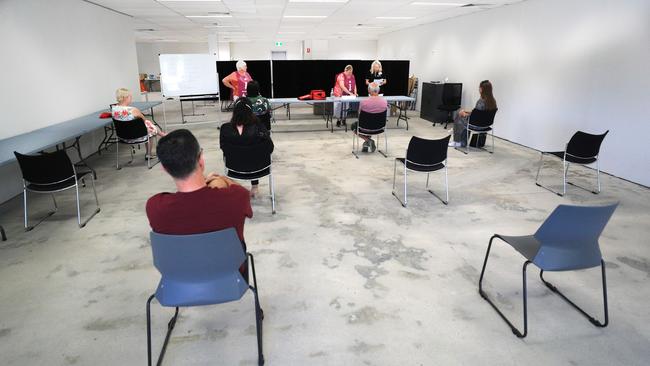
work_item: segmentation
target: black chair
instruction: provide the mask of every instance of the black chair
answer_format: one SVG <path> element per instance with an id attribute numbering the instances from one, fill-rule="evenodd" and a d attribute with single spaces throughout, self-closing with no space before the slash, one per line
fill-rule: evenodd
<path id="1" fill-rule="evenodd" d="M 443 85 L 442 98 L 442 104 L 438 105 L 437 109 L 443 111 L 447 112 L 447 118 L 445 122 L 445 129 L 447 129 L 449 123 L 453 123 L 453 113 L 459 109 L 461 105 L 462 95 L 462 83 L 446 83 Z M 435 121 L 432 125 L 435 126 Z"/>
<path id="2" fill-rule="evenodd" d="M 384 135 L 385 145 L 386 150 L 385 152 L 380 149 L 376 149 L 385 157 L 387 157 L 388 150 L 387 145 L 386 122 L 387 124 L 386 111 L 375 113 L 368 113 L 360 110 L 359 119 L 356 125 L 356 130 L 355 128 L 355 124 L 351 125 L 354 133 L 353 136 L 352 154 L 358 159 L 359 147 L 359 134 L 370 136 L 382 134 Z"/>
<path id="3" fill-rule="evenodd" d="M 597 194 L 601 192 L 600 178 L 599 159 L 600 147 L 609 130 L 603 134 L 599 135 L 595 135 L 580 131 L 576 132 L 572 137 L 566 146 L 565 151 L 545 152 L 541 152 L 540 161 L 536 178 L 536 185 L 546 189 L 563 197 L 566 193 L 566 187 L 567 183 L 577 187 L 591 192 Z M 555 156 L 563 160 L 563 193 L 556 192 L 549 188 L 541 185 L 538 181 L 543 164 L 543 159 L 545 155 Z M 586 166 L 591 164 L 596 163 L 597 177 L 597 190 L 591 190 L 580 186 L 574 183 L 566 181 L 570 163 L 574 163 Z"/>
<path id="4" fill-rule="evenodd" d="M 449 200 L 448 187 L 447 156 L 448 145 L 451 135 L 438 140 L 428 140 L 413 136 L 410 141 L 406 153 L 406 158 L 396 158 L 394 167 L 393 188 L 392 194 L 399 200 L 403 207 L 407 207 L 407 171 L 422 172 L 427 174 L 427 179 L 425 189 L 445 204 L 446 206 Z M 446 199 L 443 199 L 428 188 L 429 184 L 429 177 L 430 173 L 443 169 L 445 172 L 445 183 Z M 404 167 L 404 201 L 401 200 L 395 192 L 396 174 L 396 169 L 398 160 Z"/>
<path id="5" fill-rule="evenodd" d="M 268 176 L 269 178 L 269 189 L 271 197 L 272 209 L 272 214 L 276 214 L 275 203 L 274 182 L 272 172 L 272 160 L 269 143 L 263 143 L 259 144 L 246 146 L 238 146 L 234 145 L 222 146 L 224 155 L 225 169 L 226 176 L 234 179 L 252 181 Z"/>
<path id="6" fill-rule="evenodd" d="M 268 131 L 271 131 L 271 114 L 272 113 L 268 112 L 267 113 L 257 116 L 260 122 L 266 127 Z"/>
<path id="7" fill-rule="evenodd" d="M 154 136 L 150 136 L 144 121 L 140 118 L 129 121 L 121 121 L 113 119 L 113 126 L 117 138 L 116 151 L 116 169 L 120 171 L 119 160 L 119 147 L 120 143 L 130 145 L 131 147 L 131 160 L 126 164 L 130 164 L 133 162 L 135 151 L 135 146 L 143 143 L 147 145 L 151 143 L 151 137 L 156 138 Z M 158 159 L 152 166 L 151 161 L 152 159 L 150 155 L 146 156 L 148 170 L 150 169 L 160 161 Z M 151 149 L 153 152 L 153 147 Z"/>
<path id="8" fill-rule="evenodd" d="M 490 239 L 479 281 L 479 293 L 495 310 L 502 319 L 508 324 L 515 335 L 521 339 L 527 336 L 527 295 L 526 272 L 527 266 L 532 263 L 540 269 L 540 278 L 544 285 L 559 296 L 583 315 L 594 325 L 598 327 L 606 327 L 608 323 L 607 288 L 606 281 L 605 264 L 597 241 L 616 208 L 618 203 L 607 206 L 586 207 L 562 205 L 558 206 L 533 235 L 525 236 L 507 236 L 496 234 Z M 489 298 L 483 289 L 482 284 L 492 243 L 495 238 L 502 240 L 522 255 L 526 260 L 523 265 L 522 271 L 523 285 L 523 333 L 515 327 Z M 542 277 L 545 271 L 567 271 L 582 270 L 601 266 L 604 310 L 604 321 L 600 322 L 591 316 L 564 295 L 552 284 Z"/>
<path id="9" fill-rule="evenodd" d="M 490 153 L 494 153 L 494 139 L 493 126 L 496 113 L 497 113 L 498 109 L 490 110 L 480 110 L 474 109 L 469 116 L 468 124 L 466 128 L 466 147 L 464 151 L 459 150 L 467 155 L 471 146 L 478 148 L 483 148 L 480 145 L 480 138 L 483 134 L 486 136 L 484 141 L 487 140 L 487 134 L 489 133 L 492 138 L 492 150 L 483 149 Z M 473 135 L 476 137 L 474 145 L 472 139 Z"/>
<path id="10" fill-rule="evenodd" d="M 23 179 L 24 225 L 27 232 L 55 213 L 58 209 L 54 194 L 69 189 L 74 188 L 76 192 L 77 214 L 78 224 L 80 228 L 84 227 L 100 210 L 92 170 L 77 172 L 75 167 L 64 150 L 58 150 L 52 153 L 44 153 L 37 155 L 24 155 L 14 151 L 22 173 Z M 49 213 L 34 226 L 29 226 L 27 201 L 28 195 L 28 191 L 41 194 L 51 194 L 54 204 L 54 210 Z M 97 208 L 92 215 L 82 222 L 80 211 L 79 188 L 79 180 L 85 188 L 85 180 L 86 175 L 90 175 L 92 186 Z"/>

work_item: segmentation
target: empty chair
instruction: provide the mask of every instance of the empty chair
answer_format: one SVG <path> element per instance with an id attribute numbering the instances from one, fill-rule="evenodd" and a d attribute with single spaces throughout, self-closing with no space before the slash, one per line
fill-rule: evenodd
<path id="1" fill-rule="evenodd" d="M 475 146 L 473 147 L 481 148 L 479 143 L 481 135 L 491 134 L 492 140 L 492 151 L 484 149 L 490 153 L 494 153 L 494 131 L 493 126 L 496 113 L 499 109 L 489 110 L 482 110 L 474 109 L 470 114 L 466 131 L 467 137 L 465 150 L 456 148 L 467 155 L 469 153 L 470 145 L 472 145 L 472 136 L 476 135 Z"/>
<path id="2" fill-rule="evenodd" d="M 269 189 L 272 206 L 272 213 L 276 214 L 275 204 L 274 183 L 272 169 L 272 159 L 268 143 L 261 143 L 259 144 L 245 146 L 229 145 L 229 148 L 223 150 L 224 156 L 226 176 L 234 179 L 252 181 L 268 176 L 269 178 Z"/>
<path id="3" fill-rule="evenodd" d="M 209 233 L 186 235 L 168 235 L 151 232 L 150 236 L 153 255 L 153 263 L 161 274 L 161 279 L 155 293 L 149 297 L 146 307 L 148 365 L 152 366 L 151 335 L 151 317 L 150 306 L 155 297 L 162 307 L 175 307 L 175 313 L 168 323 L 166 336 L 156 364 L 161 364 L 172 332 L 178 317 L 179 307 L 201 306 L 218 304 L 240 300 L 249 288 L 254 296 L 258 352 L 258 365 L 264 365 L 262 345 L 262 327 L 263 313 L 259 301 L 253 255 L 245 252 L 234 228 L 229 228 L 224 230 Z M 253 285 L 249 284 L 238 269 L 247 259 L 252 273 Z M 224 314 L 224 318 L 230 318 L 232 313 Z"/>
<path id="4" fill-rule="evenodd" d="M 24 155 L 14 151 L 22 173 L 23 179 L 24 227 L 27 232 L 56 212 L 58 208 L 54 194 L 74 187 L 76 194 L 77 216 L 79 228 L 84 227 L 100 210 L 92 171 L 88 170 L 77 172 L 76 168 L 69 158 L 65 150 L 58 150 L 51 153 L 44 153 L 37 155 Z M 28 192 L 43 194 L 51 194 L 54 205 L 54 210 L 50 212 L 34 226 L 29 226 L 28 205 Z M 85 177 L 90 174 L 90 178 L 97 208 L 88 218 L 82 221 L 80 210 L 79 187 L 79 180 L 85 187 Z"/>
<path id="5" fill-rule="evenodd" d="M 382 134 L 384 135 L 385 145 L 386 152 L 385 152 L 378 148 L 377 150 L 386 158 L 388 151 L 387 146 L 386 123 L 386 112 L 370 113 L 364 111 L 360 111 L 359 118 L 356 131 L 353 135 L 353 141 L 352 152 L 355 157 L 358 158 L 359 148 L 359 134 L 365 135 L 369 137 Z"/>
<path id="6" fill-rule="evenodd" d="M 563 197 L 566 193 L 566 187 L 567 183 L 591 192 L 597 194 L 601 192 L 599 161 L 600 147 L 605 137 L 609 133 L 608 129 L 604 134 L 599 135 L 595 135 L 580 131 L 576 132 L 569 141 L 564 151 L 546 152 L 541 153 L 540 161 L 536 178 L 536 185 L 546 189 Z M 541 185 L 539 181 L 540 172 L 543 166 L 543 160 L 545 155 L 555 156 L 563 160 L 563 189 L 562 193 L 556 192 L 549 188 Z M 597 180 L 597 190 L 591 190 L 567 181 L 567 176 L 570 163 L 574 163 L 582 165 L 589 165 L 595 163 L 597 172 L 596 176 Z"/>
<path id="7" fill-rule="evenodd" d="M 430 193 L 447 205 L 449 200 L 448 185 L 447 162 L 447 153 L 450 136 L 437 140 L 428 140 L 413 136 L 410 141 L 407 149 L 405 158 L 396 158 L 394 168 L 393 190 L 392 193 L 400 202 L 403 207 L 407 207 L 407 171 L 427 173 L 427 179 L 425 188 Z M 437 171 L 444 169 L 445 175 L 445 200 L 428 188 L 429 184 L 429 176 L 431 172 Z M 395 192 L 396 180 L 396 170 L 398 161 L 404 168 L 404 200 L 403 202 Z"/>
<path id="8" fill-rule="evenodd" d="M 479 281 L 479 293 L 496 311 L 505 322 L 510 326 L 513 333 L 518 337 L 522 338 L 527 335 L 527 299 L 526 270 L 528 265 L 532 263 L 540 269 L 540 279 L 550 290 L 556 293 L 586 317 L 594 326 L 605 327 L 608 323 L 607 293 L 605 267 L 599 246 L 598 239 L 618 204 L 596 207 L 587 207 L 560 205 L 553 212 L 533 235 L 525 236 L 507 236 L 496 234 L 490 239 Z M 495 238 L 501 239 L 520 253 L 526 260 L 523 265 L 523 333 L 514 326 L 496 306 L 483 290 L 482 284 L 492 243 Z M 604 322 L 600 322 L 588 314 L 570 300 L 555 287 L 544 279 L 543 275 L 544 271 L 566 271 L 586 269 L 601 266 L 604 308 Z"/>
<path id="9" fill-rule="evenodd" d="M 129 164 L 133 162 L 135 151 L 135 145 L 139 145 L 143 143 L 148 144 L 152 143 L 151 138 L 155 139 L 155 135 L 151 137 L 144 122 L 141 118 L 137 118 L 130 121 L 120 121 L 113 119 L 113 123 L 115 134 L 117 138 L 116 149 L 116 169 L 121 169 L 119 163 L 119 147 L 120 143 L 130 145 L 131 147 L 131 160 L 126 164 Z M 159 162 L 158 160 L 152 165 L 151 163 L 152 157 L 149 155 L 146 156 L 148 170 L 150 169 Z"/>
<path id="10" fill-rule="evenodd" d="M 462 83 L 445 83 L 443 86 L 442 96 L 441 100 L 442 104 L 437 106 L 438 110 L 447 112 L 447 118 L 445 122 L 445 129 L 447 129 L 449 123 L 453 123 L 453 113 L 459 109 L 460 109 L 462 97 Z M 435 126 L 435 122 L 433 125 Z"/>

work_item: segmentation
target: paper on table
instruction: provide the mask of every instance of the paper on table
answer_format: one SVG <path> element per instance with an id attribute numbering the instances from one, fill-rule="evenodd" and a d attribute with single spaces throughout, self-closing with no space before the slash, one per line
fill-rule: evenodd
<path id="1" fill-rule="evenodd" d="M 356 96 L 352 95 L 345 95 L 340 98 L 345 99 L 352 99 L 356 98 Z"/>

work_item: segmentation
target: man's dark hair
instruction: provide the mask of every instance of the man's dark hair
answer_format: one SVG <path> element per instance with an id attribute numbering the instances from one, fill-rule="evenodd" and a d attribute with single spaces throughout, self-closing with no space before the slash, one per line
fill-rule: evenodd
<path id="1" fill-rule="evenodd" d="M 254 81 L 250 81 L 247 85 L 247 96 L 250 97 L 256 97 L 260 95 L 260 86 L 258 82 L 253 80 Z"/>
<path id="2" fill-rule="evenodd" d="M 192 133 L 186 129 L 179 129 L 171 132 L 159 140 L 157 147 L 157 154 L 161 163 L 166 170 L 173 178 L 180 179 L 186 178 L 196 169 L 201 151 L 198 141 Z"/>

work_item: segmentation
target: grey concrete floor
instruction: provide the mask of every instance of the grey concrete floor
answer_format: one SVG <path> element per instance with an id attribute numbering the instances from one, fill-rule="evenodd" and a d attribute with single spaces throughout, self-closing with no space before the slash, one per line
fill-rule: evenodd
<path id="1" fill-rule="evenodd" d="M 254 218 L 247 222 L 245 232 L 250 252 L 255 254 L 262 307 L 265 311 L 264 342 L 267 365 L 647 365 L 650 361 L 650 224 L 650 192 L 645 188 L 605 175 L 602 194 L 596 195 L 571 187 L 564 199 L 534 185 L 538 152 L 498 139 L 494 155 L 479 151 L 468 155 L 449 150 L 450 206 L 445 206 L 424 190 L 425 175 L 410 175 L 409 208 L 403 208 L 391 194 L 394 157 L 403 155 L 411 135 L 437 139 L 449 132 L 413 117 L 409 129 L 389 129 L 389 159 L 375 153 L 352 157 L 350 131 L 285 133 L 281 130 L 325 127 L 319 120 L 278 121 L 273 138 L 275 142 L 274 165 L 278 213 L 272 216 L 267 194 L 253 201 Z M 172 182 L 159 165 L 147 171 L 141 150 L 134 163 L 117 172 L 113 167 L 114 147 L 107 154 L 89 159 L 99 174 L 97 185 L 102 211 L 83 229 L 76 228 L 73 193 L 58 194 L 59 212 L 30 232 L 22 232 L 22 204 L 20 196 L 4 205 L 0 220 L 11 238 L 0 244 L 0 365 L 133 365 L 146 363 L 145 303 L 160 278 L 152 263 L 144 205 L 147 198 L 157 192 L 175 190 Z M 493 233 L 516 235 L 531 234 L 558 204 L 597 205 L 617 201 L 622 202 L 600 239 L 607 266 L 611 326 L 599 330 L 542 285 L 534 269 L 529 272 L 529 337 L 519 340 L 476 291 L 487 242 Z M 168 365 L 251 365 L 257 362 L 252 294 L 247 294 L 239 302 L 215 306 L 183 309 L 164 361 Z M 521 323 L 521 266 L 524 259 L 504 244 L 496 244 L 486 277 L 486 287 L 506 313 Z M 595 269 L 577 272 L 551 273 L 549 277 L 593 314 L 602 314 L 599 270 Z M 216 125 L 192 122 L 187 125 L 198 137 L 206 155 L 208 170 L 224 171 Z M 171 311 L 154 305 L 154 349 L 159 349 Z M 560 164 L 549 163 L 542 180 L 559 188 Z M 47 196 L 31 200 L 32 216 L 45 214 L 51 201 Z M 577 168 L 570 178 L 585 185 L 592 184 L 593 171 Z M 187 118 L 191 121 L 226 119 L 212 108 L 198 107 L 209 115 Z M 165 109 L 168 123 L 179 119 L 177 106 L 170 102 Z M 443 175 L 432 174 L 432 188 L 443 193 Z M 89 191 L 84 191 L 84 213 L 92 208 Z M 262 180 L 261 192 L 266 192 L 268 181 Z"/>

